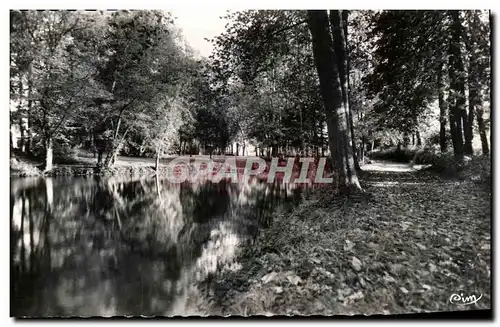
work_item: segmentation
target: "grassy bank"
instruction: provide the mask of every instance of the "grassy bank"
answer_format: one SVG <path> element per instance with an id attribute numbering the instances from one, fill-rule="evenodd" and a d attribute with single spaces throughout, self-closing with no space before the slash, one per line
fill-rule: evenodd
<path id="1" fill-rule="evenodd" d="M 490 284 L 490 191 L 482 185 L 471 181 L 446 180 L 431 174 L 383 172 L 369 172 L 364 175 L 364 184 L 370 195 L 352 199 L 339 199 L 323 191 L 311 194 L 292 214 L 277 213 L 272 226 L 263 232 L 252 247 L 242 250 L 238 259 L 242 268 L 236 271 L 225 271 L 211 281 L 203 291 L 205 298 L 202 311 L 218 315 L 234 314 L 238 315 L 271 314 L 289 315 L 376 314 L 389 314 L 478 309 L 490 308 L 491 299 Z M 475 305 L 452 304 L 449 300 L 453 293 L 483 296 Z"/>
<path id="2" fill-rule="evenodd" d="M 52 170 L 43 173 L 43 160 L 29 157 L 21 153 L 12 153 L 10 161 L 10 175 L 19 177 L 42 176 L 74 176 L 97 175 L 105 176 L 116 175 L 156 175 L 154 159 L 148 158 L 139 158 L 119 157 L 116 164 L 112 167 L 97 167 L 95 158 L 87 154 L 69 157 L 56 157 L 54 161 L 54 166 Z M 167 174 L 167 166 L 160 166 L 158 174 Z M 161 161 L 163 164 L 172 159 L 168 158 Z"/>
<path id="3" fill-rule="evenodd" d="M 388 161 L 402 163 L 407 163 L 413 165 L 420 165 L 429 166 L 426 170 L 437 173 L 445 177 L 454 177 L 464 179 L 470 177 L 469 174 L 477 172 L 483 178 L 489 179 L 491 175 L 491 158 L 487 156 L 466 156 L 463 164 L 457 163 L 451 150 L 445 153 L 441 153 L 438 149 L 432 148 L 401 148 L 394 147 L 369 153 L 368 155 L 371 159 L 376 160 Z M 485 172 L 490 175 L 488 176 L 483 176 Z"/>

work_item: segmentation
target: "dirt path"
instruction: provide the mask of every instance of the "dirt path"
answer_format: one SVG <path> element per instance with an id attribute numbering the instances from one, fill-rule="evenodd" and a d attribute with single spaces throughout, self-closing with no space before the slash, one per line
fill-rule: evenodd
<path id="1" fill-rule="evenodd" d="M 218 314 L 377 314 L 484 309 L 491 307 L 490 278 L 490 244 L 491 196 L 488 190 L 472 182 L 444 180 L 437 176 L 415 171 L 404 165 L 375 163 L 365 169 L 362 179 L 363 184 L 370 196 L 343 202 L 340 207 L 337 200 L 323 191 L 306 200 L 291 214 L 279 214 L 270 228 L 262 233 L 254 247 L 244 250 L 239 258 L 243 268 L 236 272 L 226 272 L 211 285 L 214 290 L 223 285 L 227 292 L 210 296 L 211 300 L 210 313 Z M 474 295 L 479 301 L 464 304 L 465 297 Z"/>

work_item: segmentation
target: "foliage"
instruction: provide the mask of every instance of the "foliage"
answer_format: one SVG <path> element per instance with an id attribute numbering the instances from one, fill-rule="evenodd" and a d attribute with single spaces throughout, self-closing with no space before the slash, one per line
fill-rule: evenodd
<path id="1" fill-rule="evenodd" d="M 156 11 L 77 12 L 69 11 L 12 11 L 11 16 L 11 66 L 12 122 L 19 122 L 22 136 L 26 131 L 33 146 L 28 150 L 43 156 L 54 147 L 66 149 L 87 145 L 100 138 L 106 141 L 107 164 L 112 165 L 116 155 L 125 144 L 129 150 L 151 146 L 151 131 L 164 134 L 153 126 L 160 121 L 152 118 L 172 116 L 171 122 L 181 120 L 176 116 L 182 116 L 183 124 L 189 124 L 189 111 L 185 105 L 165 106 L 165 96 L 176 103 L 183 103 L 200 89 L 189 88 L 190 93 L 178 91 L 195 77 L 196 62 L 181 44 L 182 38 L 168 13 Z M 172 130 L 172 137 L 177 138 L 180 123 L 167 127 Z"/>

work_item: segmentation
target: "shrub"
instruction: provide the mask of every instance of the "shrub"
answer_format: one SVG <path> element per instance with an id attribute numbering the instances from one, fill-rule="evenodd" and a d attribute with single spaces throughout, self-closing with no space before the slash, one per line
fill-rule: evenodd
<path id="1" fill-rule="evenodd" d="M 404 163 L 408 163 L 412 161 L 416 151 L 412 149 L 403 148 L 399 149 L 396 147 L 390 147 L 392 148 L 385 149 L 380 151 L 372 152 L 368 155 L 371 159 L 376 160 L 384 160 Z"/>
<path id="2" fill-rule="evenodd" d="M 11 158 L 10 161 L 10 168 L 11 172 L 15 175 L 24 176 L 37 176 L 41 175 L 41 172 L 38 168 L 31 164 L 24 161 L 19 160 L 15 158 Z"/>

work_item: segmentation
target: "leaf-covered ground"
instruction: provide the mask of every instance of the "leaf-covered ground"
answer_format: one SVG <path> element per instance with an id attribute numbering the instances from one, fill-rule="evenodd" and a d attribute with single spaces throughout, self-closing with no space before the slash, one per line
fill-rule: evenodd
<path id="1" fill-rule="evenodd" d="M 490 279 L 490 245 L 491 191 L 483 185 L 472 181 L 445 180 L 435 175 L 388 168 L 364 173 L 362 180 L 368 194 L 349 199 L 337 198 L 323 190 L 313 193 L 293 212 L 278 214 L 270 228 L 264 231 L 253 246 L 243 250 L 238 259 L 242 268 L 236 271 L 226 271 L 211 282 L 205 293 L 208 304 L 204 304 L 207 314 L 224 315 L 279 314 L 320 315 L 343 314 L 386 314 L 485 309 L 491 306 Z M 476 304 L 469 305 L 450 303 L 451 294 L 482 296 Z"/>

